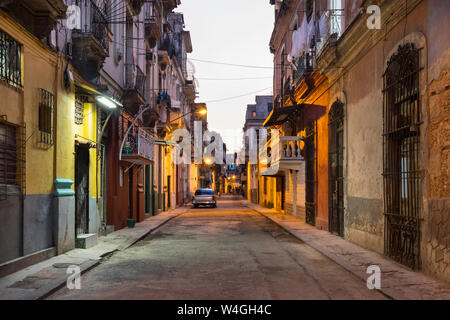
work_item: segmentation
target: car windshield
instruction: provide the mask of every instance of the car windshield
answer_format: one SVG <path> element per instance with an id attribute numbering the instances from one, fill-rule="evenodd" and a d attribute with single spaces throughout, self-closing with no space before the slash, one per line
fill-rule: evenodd
<path id="1" fill-rule="evenodd" d="M 196 196 L 201 195 L 214 195 L 214 192 L 211 190 L 205 190 L 199 189 L 201 190 L 197 190 L 195 193 Z"/>

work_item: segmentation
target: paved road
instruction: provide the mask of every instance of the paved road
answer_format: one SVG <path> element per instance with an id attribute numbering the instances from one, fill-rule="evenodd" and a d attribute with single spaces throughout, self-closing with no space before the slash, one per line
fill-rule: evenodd
<path id="1" fill-rule="evenodd" d="M 123 252 L 116 253 L 99 266 L 82 276 L 81 282 L 82 290 L 69 290 L 65 288 L 53 294 L 49 299 L 385 299 L 380 293 L 366 289 L 366 284 L 315 250 L 288 234 L 275 224 L 238 201 L 229 198 L 219 202 L 218 209 L 192 209 L 167 223 L 157 231 Z"/>

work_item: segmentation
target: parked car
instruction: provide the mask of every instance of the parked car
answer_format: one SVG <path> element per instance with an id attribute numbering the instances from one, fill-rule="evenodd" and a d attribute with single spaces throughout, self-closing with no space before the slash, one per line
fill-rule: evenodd
<path id="1" fill-rule="evenodd" d="M 213 190 L 211 189 L 197 189 L 194 196 L 193 195 L 192 203 L 194 208 L 197 208 L 202 205 L 209 206 L 210 206 L 216 209 L 217 205 L 216 197 Z"/>

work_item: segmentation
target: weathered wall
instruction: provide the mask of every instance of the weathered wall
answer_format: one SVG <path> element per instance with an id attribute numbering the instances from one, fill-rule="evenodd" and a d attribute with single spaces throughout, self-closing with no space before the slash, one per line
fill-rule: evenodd
<path id="1" fill-rule="evenodd" d="M 422 267 L 424 272 L 450 282 L 450 71 L 450 39 L 449 35 L 450 24 L 448 13 L 450 9 L 450 3 L 436 0 L 428 0 L 428 19 L 429 23 L 427 33 L 428 39 L 428 65 L 427 86 L 424 97 L 428 102 L 426 113 L 428 117 L 427 128 L 424 137 L 424 144 L 428 144 L 426 167 L 424 177 L 424 193 L 426 199 L 424 203 L 424 219 L 422 231 L 422 244 L 421 249 L 422 257 Z"/>

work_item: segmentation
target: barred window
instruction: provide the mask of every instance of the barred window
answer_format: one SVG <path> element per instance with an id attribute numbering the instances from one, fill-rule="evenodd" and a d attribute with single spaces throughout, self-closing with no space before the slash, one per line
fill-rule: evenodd
<path id="1" fill-rule="evenodd" d="M 8 195 L 8 186 L 15 185 L 20 186 L 24 195 L 25 193 L 25 127 L 19 126 L 8 122 L 4 119 L 0 119 L 0 200 L 6 200 Z"/>
<path id="2" fill-rule="evenodd" d="M 0 30 L 0 79 L 15 87 L 22 87 L 22 45 L 16 41 L 7 34 Z"/>
<path id="3" fill-rule="evenodd" d="M 39 115 L 39 124 L 40 138 L 39 143 L 46 145 L 54 145 L 54 95 L 51 93 L 43 89 L 40 89 Z"/>
<path id="4" fill-rule="evenodd" d="M 386 220 L 385 245 L 385 251 L 387 255 L 400 262 L 416 269 L 420 269 L 421 207 L 421 175 L 419 167 L 420 133 L 420 92 L 419 88 L 420 58 L 420 49 L 415 48 L 414 44 L 408 43 L 399 47 L 397 52 L 390 58 L 384 77 L 384 116 L 383 129 L 384 159 L 383 163 L 385 215 Z"/>

